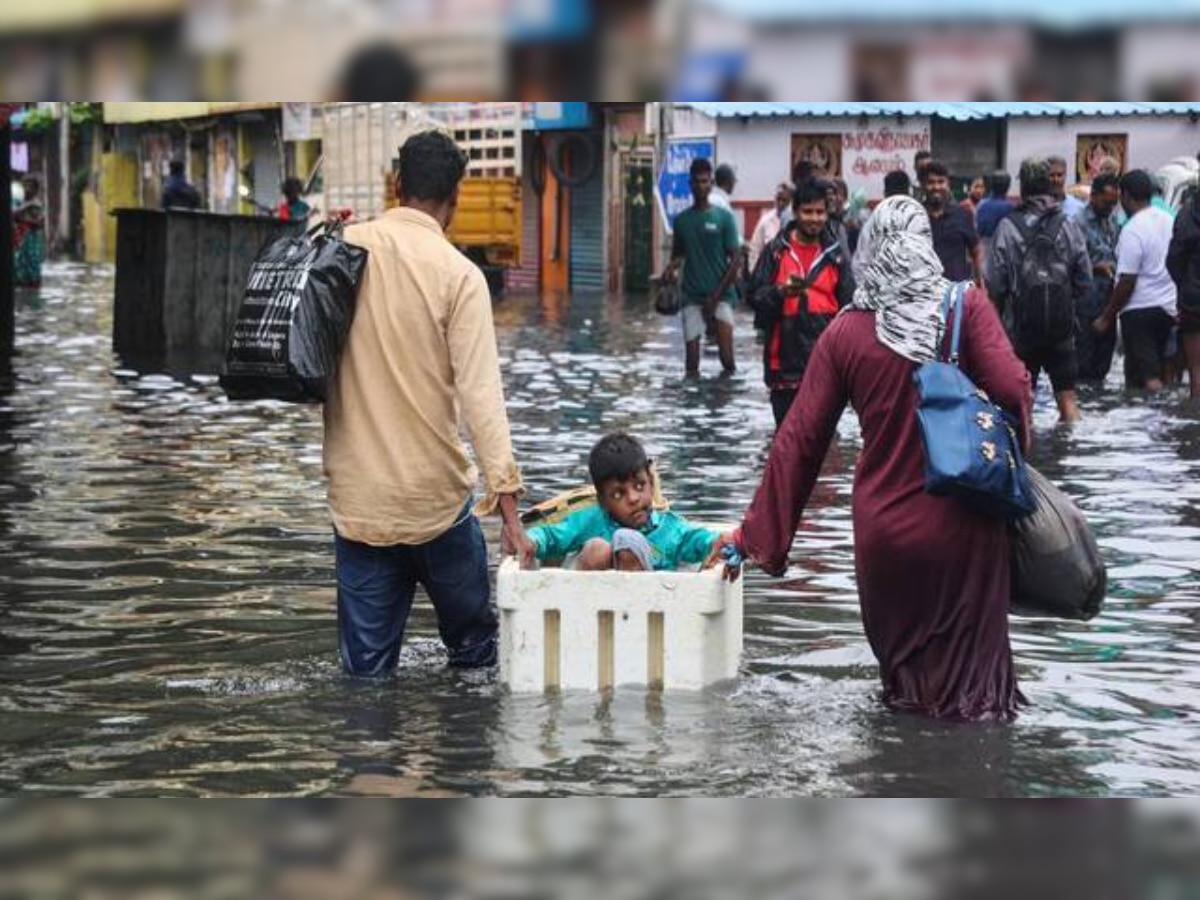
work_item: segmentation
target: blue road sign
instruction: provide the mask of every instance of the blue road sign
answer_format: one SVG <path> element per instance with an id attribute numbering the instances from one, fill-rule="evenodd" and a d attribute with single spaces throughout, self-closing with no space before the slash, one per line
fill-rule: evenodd
<path id="1" fill-rule="evenodd" d="M 666 158 L 658 179 L 657 191 L 660 210 L 668 231 L 673 231 L 675 217 L 692 205 L 689 170 L 693 160 L 700 158 L 715 159 L 715 138 L 669 139 L 666 149 Z"/>

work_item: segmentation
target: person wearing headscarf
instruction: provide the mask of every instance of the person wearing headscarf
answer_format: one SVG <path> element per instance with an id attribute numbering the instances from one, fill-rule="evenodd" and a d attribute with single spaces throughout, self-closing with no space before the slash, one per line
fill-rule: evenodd
<path id="1" fill-rule="evenodd" d="M 953 719 L 1011 719 L 1021 703 L 1009 641 L 1010 555 L 1006 525 L 955 499 L 925 493 L 925 454 L 917 416 L 916 367 L 940 356 L 947 329 L 941 305 L 949 287 L 934 249 L 928 215 L 915 199 L 896 196 L 881 202 L 874 214 L 870 258 L 852 304 L 827 329 L 816 346 L 798 396 L 775 439 L 762 481 L 732 542 L 743 557 L 775 577 L 786 574 L 793 541 L 842 413 L 849 403 L 859 417 L 863 445 L 852 493 L 857 581 L 866 636 L 879 663 L 885 703 L 899 711 Z M 1013 351 L 993 305 L 983 290 L 972 287 L 966 294 L 960 365 L 976 384 L 1013 415 L 1023 446 L 1028 444 L 1031 396 L 1028 372 Z"/>
<path id="2" fill-rule="evenodd" d="M 43 265 L 46 255 L 46 238 L 45 234 L 46 220 L 44 207 L 40 195 L 40 181 L 28 175 L 22 180 L 23 201 L 13 212 L 14 283 L 19 287 L 37 288 L 41 286 Z"/>

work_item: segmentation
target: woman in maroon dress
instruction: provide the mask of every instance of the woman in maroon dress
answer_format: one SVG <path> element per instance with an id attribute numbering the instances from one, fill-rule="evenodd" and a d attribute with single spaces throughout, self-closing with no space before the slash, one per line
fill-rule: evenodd
<path id="1" fill-rule="evenodd" d="M 913 374 L 918 364 L 933 359 L 946 327 L 940 307 L 948 284 L 932 245 L 929 221 L 923 208 L 910 198 L 894 197 L 881 203 L 873 215 L 873 256 L 852 304 L 828 329 L 814 351 L 798 396 L 776 438 L 762 481 L 734 541 L 745 557 L 775 576 L 785 573 L 794 536 L 842 412 L 848 402 L 860 418 L 864 447 L 858 463 L 853 498 L 857 579 L 866 634 L 880 665 L 885 702 L 896 710 L 956 719 L 1012 718 L 1023 699 L 1017 687 L 1009 639 L 1010 551 L 1004 523 L 981 515 L 956 499 L 935 497 L 924 492 L 924 450 L 918 424 Z M 1031 394 L 1028 373 L 1015 354 L 986 293 L 973 289 L 967 294 L 960 365 L 976 384 L 1014 416 L 1023 445 L 1028 445 Z"/>

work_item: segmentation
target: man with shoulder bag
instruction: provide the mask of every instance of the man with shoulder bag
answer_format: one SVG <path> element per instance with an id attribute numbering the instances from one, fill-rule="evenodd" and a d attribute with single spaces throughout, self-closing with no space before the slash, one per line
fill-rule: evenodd
<path id="1" fill-rule="evenodd" d="M 486 547 L 477 515 L 500 515 L 504 550 L 530 563 L 534 549 L 519 520 L 516 502 L 524 487 L 511 445 L 489 289 L 482 273 L 444 235 L 454 215 L 468 158 L 449 136 L 434 131 L 415 134 L 399 149 L 399 206 L 378 219 L 347 228 L 346 240 L 370 252 L 355 317 L 325 409 L 324 457 L 335 536 L 340 656 L 346 673 L 361 677 L 382 677 L 394 671 L 417 584 L 423 585 L 436 612 L 439 632 L 451 666 L 469 669 L 496 663 L 498 618 L 491 594 Z M 472 502 L 477 474 L 462 439 L 469 433 L 485 491 L 480 503 Z"/>

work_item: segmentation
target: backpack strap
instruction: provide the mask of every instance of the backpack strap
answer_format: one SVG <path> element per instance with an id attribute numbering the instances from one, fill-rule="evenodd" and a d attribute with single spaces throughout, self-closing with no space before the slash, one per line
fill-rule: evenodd
<path id="1" fill-rule="evenodd" d="M 1027 246 L 1033 237 L 1039 232 L 1045 230 L 1053 239 L 1057 239 L 1058 233 L 1065 223 L 1067 216 L 1060 210 L 1044 214 L 1036 219 L 1032 225 L 1026 223 L 1024 212 L 1015 209 L 1008 217 L 1020 233 L 1023 243 Z M 1054 224 L 1053 230 L 1049 227 Z"/>

